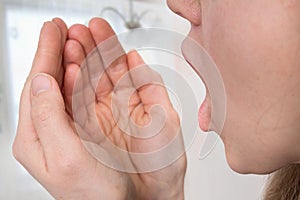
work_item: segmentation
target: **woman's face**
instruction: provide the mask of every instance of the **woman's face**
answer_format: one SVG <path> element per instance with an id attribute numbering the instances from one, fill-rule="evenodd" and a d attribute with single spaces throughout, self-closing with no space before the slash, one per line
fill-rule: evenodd
<path id="1" fill-rule="evenodd" d="M 227 111 L 225 123 L 221 136 L 225 146 L 227 159 L 233 170 L 242 173 L 269 173 L 290 163 L 300 161 L 300 23 L 300 1 L 294 0 L 168 0 L 168 4 L 171 9 L 191 22 L 191 29 L 190 36 L 206 49 L 218 67 L 223 79 L 227 97 Z M 205 116 L 211 115 L 205 111 L 210 112 L 209 106 L 200 115 L 199 119 L 204 121 L 201 127 L 206 127 Z"/>

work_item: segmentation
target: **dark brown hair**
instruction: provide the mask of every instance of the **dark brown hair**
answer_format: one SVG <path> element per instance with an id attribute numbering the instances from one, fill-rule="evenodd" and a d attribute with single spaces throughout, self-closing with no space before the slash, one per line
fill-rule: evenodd
<path id="1" fill-rule="evenodd" d="M 264 200 L 300 200 L 300 164 L 293 164 L 279 170 L 272 175 L 271 176 L 267 184 L 265 193 Z"/>

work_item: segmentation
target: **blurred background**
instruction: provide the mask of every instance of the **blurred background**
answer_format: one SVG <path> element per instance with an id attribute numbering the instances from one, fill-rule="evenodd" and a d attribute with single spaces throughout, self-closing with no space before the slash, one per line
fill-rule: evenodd
<path id="1" fill-rule="evenodd" d="M 138 27 L 157 27 L 172 30 L 185 35 L 189 32 L 189 24 L 168 10 L 165 0 L 133 0 L 131 5 L 128 0 L 6 0 L 0 0 L 0 55 L 0 199 L 7 200 L 33 200 L 37 199 L 42 200 L 54 199 L 14 160 L 11 151 L 11 146 L 15 134 L 18 116 L 18 107 L 20 94 L 31 65 L 37 45 L 40 28 L 44 21 L 48 21 L 55 17 L 61 17 L 69 26 L 75 23 L 87 24 L 90 18 L 97 16 L 102 16 L 110 22 L 117 33 L 123 32 Z M 206 137 L 210 137 L 198 130 L 197 136 L 194 143 L 187 152 L 189 161 L 185 187 L 186 199 L 191 200 L 242 200 L 251 200 L 260 199 L 266 177 L 250 175 L 244 176 L 234 173 L 228 166 L 225 159 L 223 145 L 219 142 L 209 156 L 204 159 L 199 159 L 200 147 Z M 148 53 L 142 56 L 146 59 L 160 61 L 167 60 L 177 68 L 190 82 L 192 86 L 199 89 L 199 99 L 203 99 L 205 92 L 203 85 L 183 61 L 179 62 L 174 57 Z M 162 74 L 163 78 L 176 84 L 176 79 L 170 79 L 167 74 Z M 187 67 L 182 68 L 183 64 Z"/>

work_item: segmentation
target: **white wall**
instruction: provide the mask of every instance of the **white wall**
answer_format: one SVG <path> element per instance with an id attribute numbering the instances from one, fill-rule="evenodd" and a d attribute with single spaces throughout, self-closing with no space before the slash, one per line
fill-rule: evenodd
<path id="1" fill-rule="evenodd" d="M 4 110 L 3 93 L 4 85 L 3 87 L 4 82 L 2 77 L 0 77 L 0 134 L 4 133 L 3 132 L 4 126 L 3 128 L 4 114 Z M 4 46 L 2 37 L 3 39 L 4 37 L 4 30 L 6 29 L 1 29 L 0 32 L 0 75 L 3 76 L 4 72 L 3 73 L 4 60 L 3 62 L 4 58 L 3 52 Z M 4 27 L 4 11 L 3 4 L 4 3 L 0 2 L 0 27 Z"/>
<path id="2" fill-rule="evenodd" d="M 5 28 L 1 28 L 0 33 L 0 39 L 1 37 L 0 44 L 0 134 L 4 132 L 8 131 L 8 124 L 9 120 L 5 120 L 10 117 L 9 113 L 6 106 L 5 105 L 7 104 L 9 95 L 9 91 L 7 85 L 9 81 L 9 78 L 5 75 L 7 74 L 9 70 L 6 66 L 6 54 L 7 56 L 5 49 L 6 44 L 5 40 L 3 40 L 5 32 Z M 0 27 L 5 27 L 4 21 L 5 23 L 4 7 L 3 2 L 0 2 Z"/>

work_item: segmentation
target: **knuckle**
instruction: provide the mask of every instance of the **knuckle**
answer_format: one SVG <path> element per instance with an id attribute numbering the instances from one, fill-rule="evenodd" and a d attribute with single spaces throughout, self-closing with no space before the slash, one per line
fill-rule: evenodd
<path id="1" fill-rule="evenodd" d="M 49 104 L 49 103 L 43 100 L 41 100 L 41 101 L 38 106 L 37 104 L 34 109 L 33 107 L 34 112 L 32 112 L 32 116 L 33 120 L 39 121 L 37 122 L 44 124 L 42 123 L 46 121 L 50 118 L 52 110 L 53 110 Z"/>
<path id="2" fill-rule="evenodd" d="M 12 146 L 12 153 L 14 157 L 18 162 L 22 164 L 22 153 L 21 149 L 22 149 L 20 145 L 22 143 L 20 143 L 16 140 L 15 140 Z"/>
<path id="3" fill-rule="evenodd" d="M 80 166 L 80 162 L 77 156 L 76 155 L 72 155 L 68 154 L 67 156 L 62 156 L 57 160 L 57 164 L 56 165 L 57 169 L 61 174 L 66 176 L 71 175 L 75 175 L 78 170 L 78 166 Z"/>
<path id="4" fill-rule="evenodd" d="M 154 81 L 158 83 L 161 83 L 162 85 L 163 81 L 161 74 L 154 70 L 152 70 L 152 76 Z"/>

